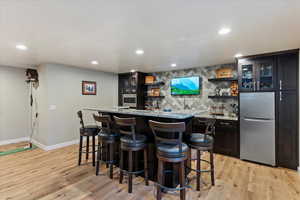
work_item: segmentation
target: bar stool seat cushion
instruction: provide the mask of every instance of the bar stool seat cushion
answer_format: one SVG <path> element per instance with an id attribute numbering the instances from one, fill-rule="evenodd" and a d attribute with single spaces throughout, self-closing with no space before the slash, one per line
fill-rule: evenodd
<path id="1" fill-rule="evenodd" d="M 97 135 L 100 130 L 99 126 L 95 125 L 88 125 L 83 128 L 80 128 L 80 135 L 85 136 L 92 136 Z"/>
<path id="2" fill-rule="evenodd" d="M 199 133 L 192 133 L 189 140 L 189 143 L 194 146 L 205 147 L 211 147 L 213 144 L 214 140 L 212 136 L 207 135 Z"/>
<path id="3" fill-rule="evenodd" d="M 141 146 L 145 145 L 146 140 L 147 140 L 146 136 L 138 134 L 135 135 L 136 139 L 135 142 L 131 136 L 127 136 L 127 135 L 120 138 L 120 140 L 123 145 L 130 146 L 134 147 Z"/>
<path id="4" fill-rule="evenodd" d="M 100 140 L 115 140 L 120 137 L 119 136 L 119 135 L 115 133 L 108 133 L 103 131 L 99 131 L 101 132 L 97 135 L 102 139 Z"/>
<path id="5" fill-rule="evenodd" d="M 180 153 L 179 149 L 179 145 L 170 144 L 160 143 L 161 144 L 157 144 L 157 154 L 161 156 L 168 157 L 184 157 L 188 150 L 188 145 L 184 143 L 182 143 L 182 152 Z"/>

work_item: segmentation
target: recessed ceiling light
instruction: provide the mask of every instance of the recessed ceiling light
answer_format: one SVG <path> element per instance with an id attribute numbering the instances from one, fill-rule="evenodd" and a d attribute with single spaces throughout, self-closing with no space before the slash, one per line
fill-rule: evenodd
<path id="1" fill-rule="evenodd" d="M 243 55 L 239 53 L 234 56 L 237 58 L 244 56 Z"/>
<path id="2" fill-rule="evenodd" d="M 90 62 L 92 63 L 90 64 L 97 65 L 99 64 L 98 61 L 94 60 Z"/>
<path id="3" fill-rule="evenodd" d="M 171 66 L 172 67 L 176 67 L 178 65 L 176 63 L 172 63 Z"/>
<path id="4" fill-rule="evenodd" d="M 223 35 L 227 34 L 231 32 L 231 29 L 229 28 L 223 28 L 221 29 L 220 29 L 218 33 L 221 35 Z"/>
<path id="5" fill-rule="evenodd" d="M 137 70 L 133 69 L 131 70 L 129 71 L 133 73 Z"/>
<path id="6" fill-rule="evenodd" d="M 27 46 L 26 46 L 22 44 L 18 44 L 20 45 L 16 45 L 16 48 L 20 50 L 27 50 L 28 49 Z"/>
<path id="7" fill-rule="evenodd" d="M 144 54 L 144 50 L 140 49 L 137 49 L 136 52 L 137 55 L 143 55 Z"/>

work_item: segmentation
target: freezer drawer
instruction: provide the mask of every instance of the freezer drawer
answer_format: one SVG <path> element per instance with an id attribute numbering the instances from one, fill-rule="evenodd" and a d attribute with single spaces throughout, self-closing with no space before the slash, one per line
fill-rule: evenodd
<path id="1" fill-rule="evenodd" d="M 275 166 L 275 120 L 260 119 L 246 118 L 242 117 L 240 123 L 240 158 L 246 160 L 253 161 L 274 166 Z"/>

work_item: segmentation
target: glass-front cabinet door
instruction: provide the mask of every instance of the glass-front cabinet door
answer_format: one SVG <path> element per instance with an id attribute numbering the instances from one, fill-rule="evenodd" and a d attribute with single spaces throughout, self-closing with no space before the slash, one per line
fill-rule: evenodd
<path id="1" fill-rule="evenodd" d="M 240 60 L 239 61 L 239 90 L 242 91 L 254 91 L 256 81 L 255 78 L 255 73 L 254 62 L 250 60 L 242 59 Z"/>
<path id="2" fill-rule="evenodd" d="M 256 91 L 270 91 L 274 90 L 275 85 L 274 61 L 273 57 L 267 57 L 269 58 L 265 58 L 257 59 L 255 63 L 256 71 Z"/>

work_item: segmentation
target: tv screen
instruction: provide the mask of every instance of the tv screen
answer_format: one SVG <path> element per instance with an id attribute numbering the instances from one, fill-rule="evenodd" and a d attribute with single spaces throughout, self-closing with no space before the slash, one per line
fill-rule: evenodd
<path id="1" fill-rule="evenodd" d="M 191 77 L 185 77 L 175 78 L 171 80 L 171 94 L 174 95 L 199 95 L 200 93 L 201 88 L 200 83 L 200 77 L 198 76 L 195 76 Z"/>

